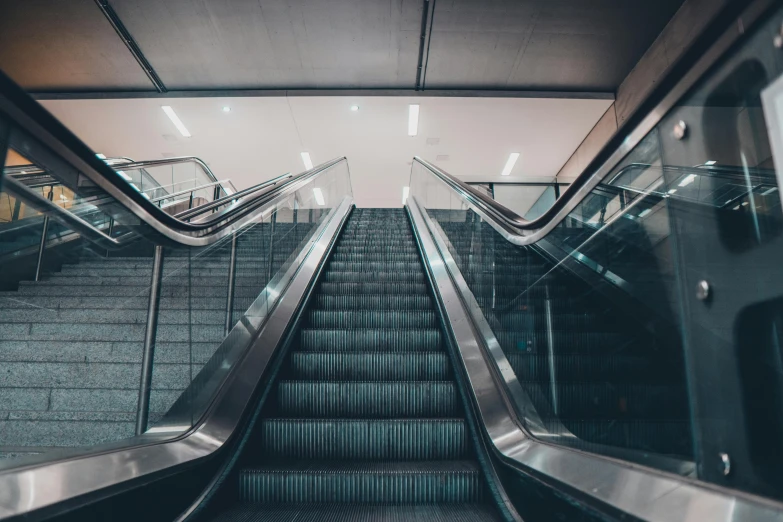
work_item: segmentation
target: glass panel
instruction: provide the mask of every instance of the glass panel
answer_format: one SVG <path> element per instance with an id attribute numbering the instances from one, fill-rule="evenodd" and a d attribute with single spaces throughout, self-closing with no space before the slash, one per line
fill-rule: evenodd
<path id="1" fill-rule="evenodd" d="M 520 416 L 533 436 L 549 441 L 772 497 L 783 498 L 783 278 L 779 267 L 783 252 L 783 216 L 779 186 L 783 133 L 783 64 L 773 43 L 780 30 L 780 11 L 757 27 L 706 76 L 545 238 L 530 246 L 514 246 L 473 211 L 442 203 L 452 191 L 421 164 L 414 162 L 411 178 L 411 196 L 424 207 L 467 284 L 466 301 L 489 328 L 488 343 L 496 339 L 517 379 L 509 386 Z"/>
<path id="2" fill-rule="evenodd" d="M 101 209 L 107 197 L 89 184 L 77 194 L 59 183 L 31 188 L 69 212 L 80 216 L 96 227 L 124 239 L 121 247 L 107 249 L 84 239 L 53 217 L 48 220 L 40 282 L 33 281 L 44 217 L 27 223 L 29 249 L 13 247 L 5 235 L 2 248 L 14 256 L 1 256 L 0 297 L 0 391 L 0 467 L 22 465 L 23 459 L 7 459 L 64 447 L 88 447 L 133 437 L 137 430 L 143 357 L 150 305 L 155 243 L 136 234 L 138 219 L 117 212 L 113 221 Z M 295 192 L 260 207 L 257 219 L 230 236 L 203 248 L 165 246 L 162 250 L 162 272 L 153 339 L 148 429 L 163 434 L 178 435 L 199 419 L 228 372 L 240 358 L 316 240 L 316 232 L 351 191 L 345 160 L 311 178 Z M 29 137 L 15 137 L 31 150 L 32 163 L 46 164 L 45 173 L 59 181 L 73 172 L 69 165 L 48 153 Z M 193 188 L 193 163 L 171 175 L 170 181 Z M 194 191 L 194 204 L 213 199 L 212 187 Z M 230 280 L 232 261 L 235 270 Z"/>

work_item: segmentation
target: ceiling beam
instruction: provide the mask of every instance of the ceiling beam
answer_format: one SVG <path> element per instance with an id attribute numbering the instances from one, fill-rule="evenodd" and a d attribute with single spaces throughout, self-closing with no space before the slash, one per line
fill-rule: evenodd
<path id="1" fill-rule="evenodd" d="M 95 0 L 95 2 L 114 29 L 117 34 L 141 67 L 155 88 L 160 93 L 166 93 L 167 89 L 158 75 L 150 63 L 144 55 L 137 43 L 107 0 Z"/>
<path id="2" fill-rule="evenodd" d="M 558 91 L 456 89 L 430 89 L 426 90 L 402 89 L 225 89 L 223 90 L 188 90 L 159 92 L 149 91 L 95 91 L 73 92 L 34 92 L 28 93 L 34 98 L 40 100 L 134 99 L 149 98 L 190 98 L 213 97 L 306 97 L 329 96 L 356 97 L 392 97 L 396 96 L 421 97 L 505 98 L 570 99 L 615 100 L 614 92 L 580 92 Z"/>

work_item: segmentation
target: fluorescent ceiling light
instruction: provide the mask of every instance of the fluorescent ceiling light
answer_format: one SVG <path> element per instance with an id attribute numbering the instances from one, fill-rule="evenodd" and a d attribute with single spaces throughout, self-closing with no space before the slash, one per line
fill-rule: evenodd
<path id="1" fill-rule="evenodd" d="M 639 213 L 638 217 L 641 218 L 647 215 L 652 211 L 650 210 L 652 209 L 648 208 Z"/>
<path id="2" fill-rule="evenodd" d="M 694 182 L 697 176 L 695 174 L 691 174 L 687 176 L 679 183 L 679 187 L 684 187 Z"/>
<path id="3" fill-rule="evenodd" d="M 352 105 L 350 108 L 351 111 L 355 112 L 359 110 L 359 106 L 357 105 Z"/>
<path id="4" fill-rule="evenodd" d="M 501 173 L 502 176 L 506 176 L 510 175 L 520 155 L 520 154 L 515 152 L 510 154 L 508 159 Z"/>
<path id="5" fill-rule="evenodd" d="M 704 165 L 709 166 L 715 165 L 717 162 L 713 160 L 712 160 L 704 162 Z"/>
<path id="6" fill-rule="evenodd" d="M 127 181 L 131 181 L 132 179 L 131 177 L 127 175 L 124 171 L 117 171 L 117 174 Z"/>
<path id="7" fill-rule="evenodd" d="M 319 206 L 324 206 L 325 202 L 323 194 L 320 188 L 314 188 L 313 190 L 316 201 Z"/>
<path id="8" fill-rule="evenodd" d="M 736 210 L 735 211 L 739 209 L 740 207 L 740 205 L 735 206 L 732 210 Z"/>
<path id="9" fill-rule="evenodd" d="M 163 106 L 161 107 L 166 114 L 181 134 L 185 137 L 191 137 L 190 133 L 183 123 L 179 118 L 174 111 L 171 106 Z"/>
<path id="10" fill-rule="evenodd" d="M 410 104 L 409 107 L 408 136 L 417 136 L 418 132 L 419 110 L 420 108 L 418 104 Z"/>
<path id="11" fill-rule="evenodd" d="M 301 157 L 303 162 L 306 169 L 306 170 L 310 170 L 313 169 L 313 164 L 311 160 L 310 156 L 308 152 L 301 152 Z"/>
<path id="12" fill-rule="evenodd" d="M 405 186 L 403 188 L 402 201 L 403 207 L 406 203 L 407 199 L 409 195 L 409 186 Z"/>
<path id="13" fill-rule="evenodd" d="M 19 173 L 22 175 L 24 175 L 28 173 L 24 170 L 23 170 Z"/>
<path id="14" fill-rule="evenodd" d="M 763 196 L 769 195 L 770 194 L 778 190 L 778 188 L 777 187 L 773 187 L 760 194 Z"/>
<path id="15" fill-rule="evenodd" d="M 227 113 L 231 111 L 231 110 L 230 106 L 223 106 L 222 109 L 223 112 Z"/>
<path id="16" fill-rule="evenodd" d="M 106 157 L 104 154 L 98 153 L 97 152 L 96 157 L 103 160 L 107 158 Z"/>
<path id="17" fill-rule="evenodd" d="M 677 189 L 672 189 L 668 191 L 668 194 L 673 194 L 677 192 Z"/>

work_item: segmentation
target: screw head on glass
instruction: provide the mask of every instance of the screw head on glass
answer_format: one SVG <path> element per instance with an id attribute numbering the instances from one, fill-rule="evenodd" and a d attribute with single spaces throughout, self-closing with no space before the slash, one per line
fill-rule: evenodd
<path id="1" fill-rule="evenodd" d="M 350 110 L 354 112 L 355 112 L 359 110 L 359 106 L 357 105 L 352 105 L 351 107 L 350 105 Z"/>
<path id="2" fill-rule="evenodd" d="M 673 131 L 674 137 L 678 140 L 684 139 L 687 135 L 688 128 L 686 123 L 682 119 L 674 125 Z"/>
<path id="3" fill-rule="evenodd" d="M 223 106 L 222 109 L 223 112 L 227 112 L 226 113 L 231 111 L 231 108 L 228 106 Z"/>
<path id="4" fill-rule="evenodd" d="M 720 451 L 719 455 L 720 461 L 719 466 L 719 470 L 724 476 L 728 476 L 731 472 L 731 463 L 730 458 L 728 454 Z"/>
<path id="5" fill-rule="evenodd" d="M 705 301 L 709 299 L 711 295 L 711 289 L 709 283 L 705 280 L 701 280 L 697 285 L 696 295 L 697 299 L 701 301 Z"/>

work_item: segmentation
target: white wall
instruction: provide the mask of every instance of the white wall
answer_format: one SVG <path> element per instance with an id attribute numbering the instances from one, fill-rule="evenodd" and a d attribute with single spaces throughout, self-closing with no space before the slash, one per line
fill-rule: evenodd
<path id="1" fill-rule="evenodd" d="M 99 100 L 49 100 L 41 103 L 96 151 L 111 156 L 127 156 L 138 160 L 176 156 L 195 155 L 205 160 L 220 179 L 229 178 L 241 189 L 283 173 L 304 171 L 299 152 L 308 150 L 315 165 L 338 156 L 348 156 L 355 199 L 359 206 L 400 207 L 403 186 L 408 185 L 411 158 L 416 154 L 439 165 L 443 169 L 468 181 L 511 181 L 545 177 L 552 178 L 611 103 L 607 100 L 400 97 L 245 97 L 237 98 L 195 98 Z M 183 139 L 159 107 L 170 104 L 194 136 Z M 420 103 L 421 111 L 418 137 L 407 137 L 408 103 Z M 502 178 L 498 176 L 511 152 L 522 153 L 511 176 Z M 348 109 L 353 103 L 361 107 L 356 113 Z M 229 113 L 222 112 L 223 105 L 232 107 Z"/>

